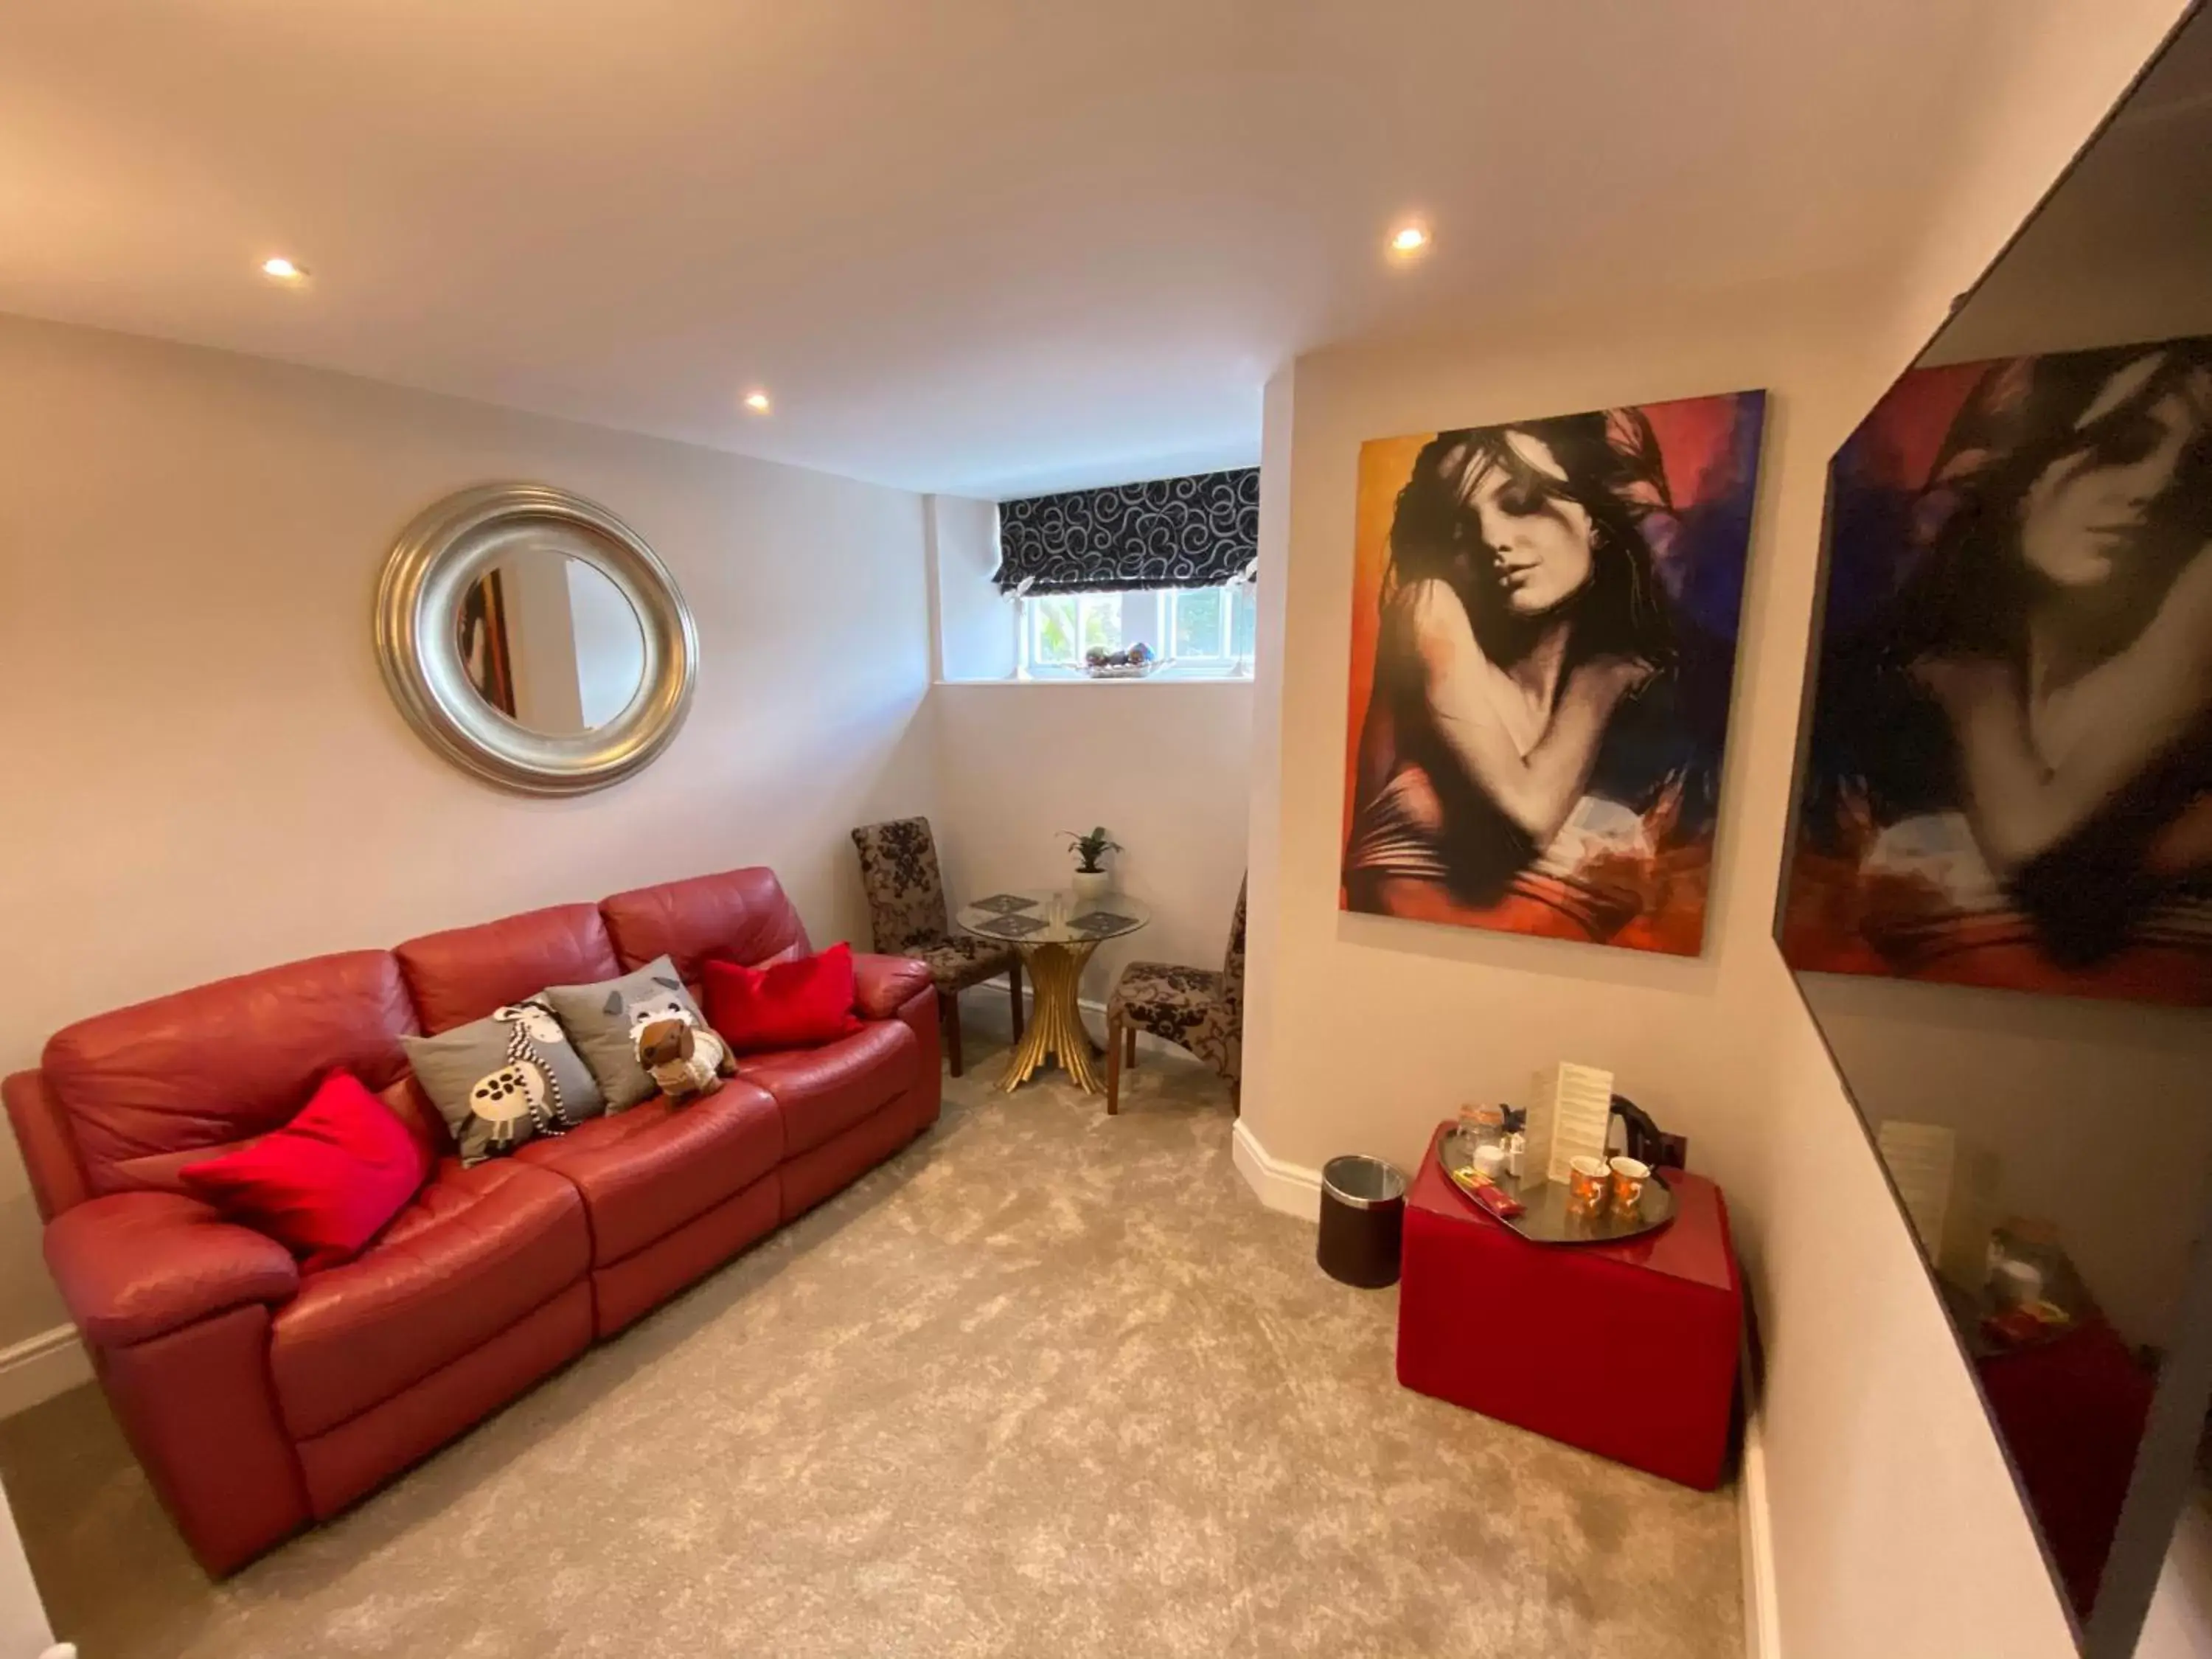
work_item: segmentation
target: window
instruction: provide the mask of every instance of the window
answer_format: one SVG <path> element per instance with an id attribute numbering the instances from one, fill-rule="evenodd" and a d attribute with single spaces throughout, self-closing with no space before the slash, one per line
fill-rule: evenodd
<path id="1" fill-rule="evenodd" d="M 1042 596 L 1022 599 L 1022 672 L 1025 678 L 1060 678 L 1081 675 L 1085 653 L 1091 649 L 1120 651 L 1141 641 L 1162 658 L 1155 674 L 1166 677 L 1229 678 L 1249 675 L 1256 633 L 1255 590 L 1245 583 L 1232 586 Z"/>

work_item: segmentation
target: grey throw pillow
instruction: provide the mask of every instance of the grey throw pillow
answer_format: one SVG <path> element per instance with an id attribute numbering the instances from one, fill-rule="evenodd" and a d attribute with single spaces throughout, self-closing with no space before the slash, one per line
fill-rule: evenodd
<path id="1" fill-rule="evenodd" d="M 700 1029 L 708 1029 L 702 1012 L 686 990 L 671 960 L 665 955 L 619 978 L 587 985 L 553 987 L 543 993 L 603 1091 L 608 1113 L 620 1112 L 648 1098 L 658 1090 L 637 1057 L 635 1034 L 649 1020 L 673 1016 L 685 1018 Z"/>
<path id="2" fill-rule="evenodd" d="M 490 1017 L 431 1037 L 405 1037 L 402 1041 L 416 1078 L 447 1125 L 465 1165 L 507 1153 L 538 1134 L 559 1134 L 605 1109 L 598 1084 L 542 995 L 497 1009 Z"/>

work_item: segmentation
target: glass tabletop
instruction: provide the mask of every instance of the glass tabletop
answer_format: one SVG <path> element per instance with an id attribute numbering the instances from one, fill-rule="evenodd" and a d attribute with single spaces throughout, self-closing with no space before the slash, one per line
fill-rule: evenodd
<path id="1" fill-rule="evenodd" d="M 996 891 L 960 908 L 955 921 L 962 930 L 981 937 L 1025 945 L 1092 943 L 1132 933 L 1146 926 L 1151 918 L 1150 908 L 1121 893 L 1109 893 L 1093 900 L 1065 891 L 1018 890 Z"/>

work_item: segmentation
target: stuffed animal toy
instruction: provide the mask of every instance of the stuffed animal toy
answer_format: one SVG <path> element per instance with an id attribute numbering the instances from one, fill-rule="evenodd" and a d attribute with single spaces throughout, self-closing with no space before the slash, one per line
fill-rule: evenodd
<path id="1" fill-rule="evenodd" d="M 672 1016 L 645 1023 L 637 1032 L 637 1059 L 671 1103 L 710 1096 L 718 1091 L 724 1078 L 736 1075 L 737 1066 L 727 1045 L 711 1030 L 696 1027 L 688 1018 Z"/>

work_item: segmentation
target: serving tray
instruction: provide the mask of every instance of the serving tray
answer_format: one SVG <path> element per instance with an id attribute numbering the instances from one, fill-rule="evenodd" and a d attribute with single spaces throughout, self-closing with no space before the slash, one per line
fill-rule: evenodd
<path id="1" fill-rule="evenodd" d="M 1519 1180 L 1500 1174 L 1495 1184 L 1525 1206 L 1519 1216 L 1497 1216 L 1475 1201 L 1459 1177 L 1474 1168 L 1474 1137 L 1463 1128 L 1453 1127 L 1439 1139 L 1436 1157 L 1469 1207 L 1533 1242 L 1549 1244 L 1617 1243 L 1656 1231 L 1672 1221 L 1675 1212 L 1675 1200 L 1657 1170 L 1645 1183 L 1638 1211 L 1629 1214 L 1618 1213 L 1610 1204 L 1588 1213 L 1571 1208 L 1568 1185 L 1547 1182 L 1539 1171 Z"/>

